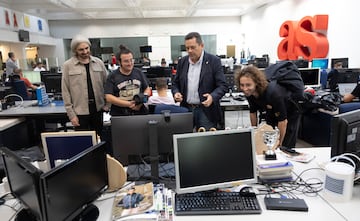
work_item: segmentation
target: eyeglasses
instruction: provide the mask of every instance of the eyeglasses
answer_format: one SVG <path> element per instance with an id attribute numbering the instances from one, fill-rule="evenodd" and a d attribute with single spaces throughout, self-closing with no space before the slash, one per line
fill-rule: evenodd
<path id="1" fill-rule="evenodd" d="M 126 60 L 122 60 L 121 62 L 126 63 L 134 63 L 135 59 L 130 59 Z"/>

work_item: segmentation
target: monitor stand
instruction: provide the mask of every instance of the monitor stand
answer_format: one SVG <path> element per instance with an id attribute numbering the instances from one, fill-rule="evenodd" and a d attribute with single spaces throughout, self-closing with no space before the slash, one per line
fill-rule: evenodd
<path id="1" fill-rule="evenodd" d="M 93 204 L 89 204 L 79 215 L 72 220 L 73 221 L 96 221 L 99 216 L 99 211 L 98 207 Z"/>
<path id="2" fill-rule="evenodd" d="M 158 140 L 157 121 L 152 120 L 148 122 L 149 126 L 148 128 L 149 130 L 149 151 L 150 155 L 151 171 L 151 180 L 155 183 L 159 183 L 159 161 Z"/>

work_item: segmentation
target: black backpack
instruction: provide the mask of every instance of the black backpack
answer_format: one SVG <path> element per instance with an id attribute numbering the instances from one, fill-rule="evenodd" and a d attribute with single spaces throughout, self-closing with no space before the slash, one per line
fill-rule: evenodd
<path id="1" fill-rule="evenodd" d="M 272 65 L 271 65 L 265 69 L 265 73 L 266 77 L 269 82 L 268 87 L 268 96 L 270 97 L 275 87 L 279 85 L 286 89 L 287 92 L 290 99 L 296 103 L 305 99 L 304 92 L 304 84 L 299 71 L 297 67 L 293 62 L 289 61 L 281 61 L 277 63 Z"/>

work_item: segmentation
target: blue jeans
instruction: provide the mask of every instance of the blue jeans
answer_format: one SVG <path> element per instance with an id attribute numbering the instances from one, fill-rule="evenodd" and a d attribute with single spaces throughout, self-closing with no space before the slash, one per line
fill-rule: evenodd
<path id="1" fill-rule="evenodd" d="M 212 122 L 208 119 L 203 110 L 201 107 L 196 107 L 194 108 L 190 108 L 190 109 L 193 113 L 193 121 L 196 131 L 201 127 L 203 127 L 207 130 L 209 130 L 211 128 L 217 128 L 217 123 Z"/>

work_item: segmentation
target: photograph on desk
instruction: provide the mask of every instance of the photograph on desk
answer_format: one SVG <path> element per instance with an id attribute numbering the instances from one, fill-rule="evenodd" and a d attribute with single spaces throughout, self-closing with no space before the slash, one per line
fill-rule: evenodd
<path id="1" fill-rule="evenodd" d="M 128 188 L 123 189 L 118 192 L 115 197 L 113 205 L 112 214 L 112 220 L 121 220 L 134 219 L 133 215 L 144 214 L 150 214 L 147 216 L 153 216 L 149 212 L 154 210 L 154 201 L 153 182 L 148 183 L 139 185 L 134 185 Z"/>

